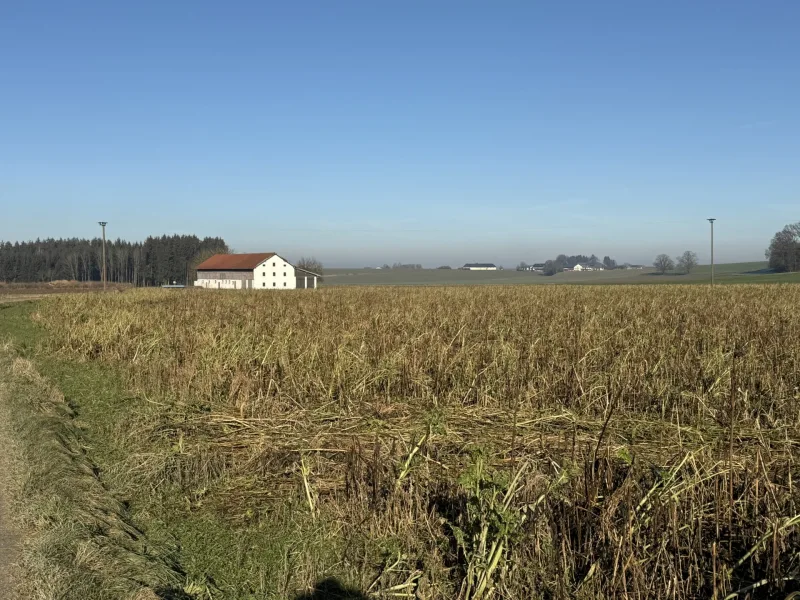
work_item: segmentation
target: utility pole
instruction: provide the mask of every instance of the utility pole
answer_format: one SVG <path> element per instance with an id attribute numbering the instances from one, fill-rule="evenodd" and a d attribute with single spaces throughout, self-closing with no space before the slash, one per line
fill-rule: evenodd
<path id="1" fill-rule="evenodd" d="M 102 278 L 104 292 L 106 289 L 106 282 L 107 278 L 106 273 L 106 239 L 105 228 L 108 222 L 98 222 L 99 225 L 101 225 L 102 229 L 103 244 L 102 251 Z"/>
<path id="2" fill-rule="evenodd" d="M 711 285 L 714 286 L 714 224 L 715 218 L 707 218 L 711 226 Z"/>

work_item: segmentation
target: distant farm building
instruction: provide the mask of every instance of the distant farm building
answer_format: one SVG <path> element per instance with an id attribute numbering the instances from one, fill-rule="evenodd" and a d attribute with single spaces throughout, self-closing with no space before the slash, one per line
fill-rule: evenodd
<path id="1" fill-rule="evenodd" d="M 523 263 L 521 266 L 517 267 L 517 271 L 544 271 L 545 263 L 536 263 L 529 265 Z"/>
<path id="2" fill-rule="evenodd" d="M 499 268 L 495 264 L 491 263 L 466 263 L 460 270 L 496 270 Z"/>
<path id="3" fill-rule="evenodd" d="M 194 286 L 210 289 L 283 289 L 316 288 L 319 275 L 294 266 L 285 259 L 274 253 L 255 253 L 253 254 L 217 254 L 202 262 L 197 268 L 197 279 Z"/>
<path id="4" fill-rule="evenodd" d="M 601 266 L 592 266 L 588 264 L 582 263 L 578 263 L 573 267 L 572 271 L 601 271 L 605 268 Z"/>

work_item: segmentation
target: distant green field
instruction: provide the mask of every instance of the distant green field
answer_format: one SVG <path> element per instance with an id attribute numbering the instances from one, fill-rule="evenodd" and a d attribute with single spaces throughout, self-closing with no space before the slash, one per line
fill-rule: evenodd
<path id="1" fill-rule="evenodd" d="M 513 270 L 491 271 L 473 271 L 429 269 L 327 269 L 325 276 L 325 286 L 349 286 L 390 285 L 404 286 L 427 285 L 493 285 L 568 284 L 668 284 L 707 283 L 710 279 L 710 265 L 700 266 L 689 275 L 670 273 L 660 276 L 652 268 L 641 270 L 621 270 L 594 272 L 565 272 L 549 277 L 533 272 L 520 272 Z M 766 262 L 751 262 L 715 265 L 715 279 L 717 283 L 800 283 L 800 273 L 779 274 L 769 271 Z"/>

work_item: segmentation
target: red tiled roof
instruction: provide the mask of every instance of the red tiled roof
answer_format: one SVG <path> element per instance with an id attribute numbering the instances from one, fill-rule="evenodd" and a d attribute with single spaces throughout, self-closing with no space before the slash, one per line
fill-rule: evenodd
<path id="1" fill-rule="evenodd" d="M 211 257 L 197 266 L 197 271 L 208 270 L 251 270 L 256 268 L 259 264 L 265 260 L 275 256 L 275 253 L 254 253 L 250 254 L 218 254 Z"/>

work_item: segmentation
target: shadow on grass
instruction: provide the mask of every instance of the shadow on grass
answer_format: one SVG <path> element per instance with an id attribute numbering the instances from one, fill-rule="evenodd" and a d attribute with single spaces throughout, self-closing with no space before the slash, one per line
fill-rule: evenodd
<path id="1" fill-rule="evenodd" d="M 155 598 L 162 600 L 195 600 L 194 597 L 186 593 L 182 590 L 173 588 L 161 588 L 156 590 L 156 594 Z M 150 596 L 143 595 L 135 597 L 138 599 L 142 597 L 142 600 L 147 600 Z"/>
<path id="2" fill-rule="evenodd" d="M 745 275 L 764 275 L 777 274 L 778 271 L 769 268 L 764 268 L 760 269 L 748 271 L 745 271 L 738 274 Z"/>
<path id="3" fill-rule="evenodd" d="M 345 587 L 335 578 L 327 578 L 317 583 L 314 589 L 310 592 L 296 596 L 294 600 L 368 600 L 367 596 L 354 589 Z"/>

